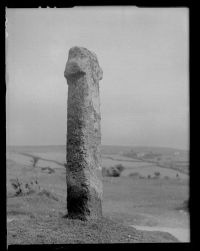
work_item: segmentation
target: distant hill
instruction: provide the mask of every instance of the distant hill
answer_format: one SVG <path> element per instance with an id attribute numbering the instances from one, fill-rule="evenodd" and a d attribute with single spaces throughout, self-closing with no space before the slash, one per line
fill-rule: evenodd
<path id="1" fill-rule="evenodd" d="M 156 147 L 136 146 L 127 146 L 109 145 L 102 145 L 101 148 L 101 153 L 104 154 L 123 154 L 123 153 L 132 151 L 135 152 L 149 152 L 158 153 L 166 155 L 175 153 L 182 154 L 189 154 L 189 151 L 180 149 L 165 147 Z M 65 152 L 66 150 L 66 146 L 64 145 L 47 145 L 41 146 L 37 145 L 39 146 L 7 146 L 7 150 L 10 151 L 30 152 Z"/>
<path id="2" fill-rule="evenodd" d="M 102 153 L 105 154 L 119 154 L 120 152 L 123 153 L 131 151 L 136 152 L 149 152 L 158 153 L 166 155 L 175 153 L 177 152 L 181 154 L 186 154 L 190 153 L 186 150 L 179 149 L 166 147 L 155 147 L 137 146 L 124 146 L 106 145 L 102 145 Z"/>
<path id="3" fill-rule="evenodd" d="M 25 152 L 37 152 L 35 153 L 40 152 L 65 152 L 66 150 L 66 146 L 64 145 L 42 145 L 44 146 L 38 145 L 25 145 L 21 146 L 7 146 L 7 151 Z"/>
<path id="4" fill-rule="evenodd" d="M 122 160 L 123 162 L 124 157 L 131 159 L 142 161 L 150 163 L 154 163 L 156 166 L 168 168 L 177 170 L 185 173 L 189 173 L 189 156 L 188 151 L 179 149 L 162 147 L 147 147 L 143 146 L 135 147 L 127 146 L 105 145 L 101 146 L 102 159 L 109 158 L 111 159 L 118 158 L 113 161 Z M 35 156 L 39 156 L 49 154 L 53 156 L 56 154 L 66 156 L 66 145 L 47 145 L 45 146 L 7 146 L 7 152 L 13 152 L 22 154 L 27 155 L 31 154 Z M 41 159 L 45 160 L 47 158 L 43 156 Z M 58 163 L 57 158 L 55 163 Z"/>

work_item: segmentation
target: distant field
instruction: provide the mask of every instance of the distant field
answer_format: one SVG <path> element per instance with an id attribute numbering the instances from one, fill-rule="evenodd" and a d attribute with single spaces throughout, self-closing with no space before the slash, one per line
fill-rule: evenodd
<path id="1" fill-rule="evenodd" d="M 142 175 L 146 177 L 149 175 L 152 177 L 153 176 L 155 172 L 159 172 L 161 177 L 177 178 L 177 174 L 179 178 L 188 179 L 189 177 L 187 173 L 185 173 L 181 165 L 180 169 L 175 170 L 172 168 L 167 168 L 159 166 L 147 160 L 139 160 L 127 157 L 111 154 L 113 155 L 102 155 L 102 165 L 107 168 L 111 167 L 109 166 L 114 166 L 118 164 L 122 164 L 125 168 L 125 169 L 122 173 L 123 176 L 126 176 L 134 172 L 137 172 Z"/>
<path id="2" fill-rule="evenodd" d="M 188 174 L 188 152 L 186 151 L 168 148 L 151 148 L 139 147 L 135 148 L 115 146 L 102 146 L 102 166 L 108 168 L 114 166 L 118 164 L 122 164 L 126 169 L 122 172 L 122 176 L 127 176 L 133 173 L 139 173 L 139 175 L 146 177 L 153 177 L 155 172 L 159 172 L 161 178 L 176 178 L 178 174 L 178 178 L 187 179 L 189 178 Z M 17 161 L 18 163 L 22 163 L 26 162 L 27 166 L 30 163 L 31 159 L 28 155 L 37 156 L 40 158 L 36 165 L 43 167 L 60 168 L 66 161 L 66 151 L 65 146 L 22 146 L 16 147 L 7 147 L 7 159 L 12 153 L 12 159 Z M 151 159 L 137 158 L 133 158 L 124 156 L 122 150 L 126 151 L 130 151 L 130 149 L 134 150 L 133 149 L 142 151 L 147 150 L 156 151 L 156 153 L 162 153 L 162 159 L 158 162 L 162 164 L 151 163 L 152 161 L 155 162 L 156 161 Z M 171 165 L 172 162 L 177 164 Z"/>
<path id="3" fill-rule="evenodd" d="M 127 176 L 131 174 L 132 173 L 137 173 L 145 177 L 149 176 L 153 177 L 155 172 L 159 172 L 161 178 L 167 177 L 172 178 L 176 178 L 176 177 L 178 173 L 178 177 L 184 179 L 188 179 L 188 175 L 178 171 L 168 168 L 162 168 L 150 163 L 145 162 L 141 162 L 127 161 L 127 159 L 122 159 L 121 161 L 119 156 L 116 157 L 117 161 L 116 159 L 115 161 L 113 155 L 112 156 L 113 159 L 109 159 L 107 155 L 105 159 L 103 154 L 102 155 L 102 166 L 108 168 L 112 166 L 114 166 L 118 164 L 122 164 L 125 168 L 126 169 L 122 172 L 122 176 Z M 40 167 L 44 167 L 59 168 L 63 166 L 65 162 L 65 154 L 56 152 L 56 153 L 51 152 L 47 153 L 40 153 L 35 152 L 31 153 L 33 156 L 37 156 L 42 159 L 38 159 L 37 166 Z M 28 156 L 22 154 L 14 153 L 8 153 L 7 156 L 8 159 L 11 159 L 21 164 L 31 165 L 31 158 Z"/>
<path id="4" fill-rule="evenodd" d="M 178 149 L 158 147 L 141 147 L 119 146 L 113 146 L 101 145 L 101 153 L 104 159 L 107 158 L 111 159 L 128 161 L 137 162 L 142 161 L 138 158 L 134 158 L 131 153 L 137 152 L 140 153 L 150 152 L 151 153 L 160 155 L 159 158 L 151 158 L 149 159 L 144 157 L 140 157 L 144 162 L 154 161 L 162 163 L 166 163 L 169 166 L 173 164 L 179 169 L 184 171 L 188 171 L 189 161 L 189 151 Z M 51 154 L 54 160 L 58 160 L 63 162 L 66 161 L 66 146 L 7 146 L 7 152 L 31 153 L 40 154 L 40 157 L 47 158 L 51 159 Z"/>

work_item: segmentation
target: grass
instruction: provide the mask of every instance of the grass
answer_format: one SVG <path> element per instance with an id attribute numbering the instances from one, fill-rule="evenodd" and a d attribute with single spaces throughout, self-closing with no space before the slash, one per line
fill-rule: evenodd
<path id="1" fill-rule="evenodd" d="M 104 218 L 98 221 L 85 222 L 70 220 L 62 217 L 66 214 L 66 184 L 65 171 L 64 167 L 56 168 L 52 174 L 43 172 L 38 161 L 37 168 L 32 169 L 32 164 L 27 161 L 27 156 L 24 156 L 25 160 L 24 165 L 21 155 L 19 164 L 16 154 L 14 160 L 10 154 L 7 164 L 7 190 L 8 194 L 7 205 L 7 216 L 10 221 L 8 224 L 8 244 L 53 243 L 87 243 L 152 242 L 175 241 L 171 235 L 164 233 L 148 233 L 136 230 L 129 225 L 147 225 L 152 226 L 170 224 L 186 225 L 188 221 L 186 215 L 181 215 L 177 209 L 180 206 L 188 199 L 188 184 L 186 180 L 164 179 L 140 179 L 128 177 L 103 177 L 103 184 L 104 189 L 103 200 L 103 212 Z M 26 184 L 36 179 L 41 189 L 37 189 L 37 186 L 34 186 L 35 192 L 21 196 L 15 196 L 15 192 L 9 180 L 18 178 L 21 183 Z M 51 167 L 53 169 L 53 162 Z"/>
<path id="2" fill-rule="evenodd" d="M 84 243 L 122 243 L 153 242 L 176 242 L 177 240 L 168 233 L 145 232 L 137 230 L 131 227 L 124 225 L 116 220 L 110 219 L 107 216 L 97 220 L 91 220 L 86 222 L 78 220 L 71 220 L 66 218 L 64 212 L 64 204 L 60 203 L 63 207 L 59 207 L 54 201 L 44 196 L 40 199 L 40 195 L 35 195 L 18 198 L 16 202 L 20 199 L 21 206 L 22 204 L 21 211 L 18 209 L 14 211 L 12 210 L 8 211 L 8 219 L 13 220 L 8 223 L 8 244 L 47 244 L 51 243 L 55 244 Z M 12 198 L 9 202 L 15 203 L 16 198 Z"/>

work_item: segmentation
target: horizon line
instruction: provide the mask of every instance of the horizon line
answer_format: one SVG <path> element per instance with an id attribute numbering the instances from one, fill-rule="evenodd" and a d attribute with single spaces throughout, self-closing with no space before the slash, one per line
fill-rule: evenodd
<path id="1" fill-rule="evenodd" d="M 168 148 L 176 150 L 182 150 L 189 151 L 189 148 L 183 148 L 167 146 L 153 146 L 137 145 L 133 146 L 135 145 L 121 145 L 105 144 L 101 144 L 101 146 L 105 146 L 118 147 L 122 147 L 137 148 L 137 147 L 144 148 Z M 17 145 L 13 144 L 15 145 L 6 144 L 6 147 L 37 147 L 58 146 L 66 146 L 66 144 L 53 144 L 39 145 L 41 144 L 35 145 Z"/>

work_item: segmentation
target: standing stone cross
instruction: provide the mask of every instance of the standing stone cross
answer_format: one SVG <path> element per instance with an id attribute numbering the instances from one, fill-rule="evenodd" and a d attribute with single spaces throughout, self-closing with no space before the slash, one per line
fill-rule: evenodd
<path id="1" fill-rule="evenodd" d="M 96 219 L 102 217 L 102 175 L 100 149 L 101 139 L 101 130 L 100 123 L 101 117 L 100 113 L 99 82 L 103 76 L 103 72 L 99 65 L 96 55 L 85 48 L 79 47 L 74 47 L 69 50 L 68 59 L 65 70 L 64 75 L 67 80 L 68 88 L 67 124 L 67 162 L 66 169 L 67 191 L 67 203 L 68 217 L 71 218 L 86 220 L 91 219 Z"/>

